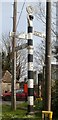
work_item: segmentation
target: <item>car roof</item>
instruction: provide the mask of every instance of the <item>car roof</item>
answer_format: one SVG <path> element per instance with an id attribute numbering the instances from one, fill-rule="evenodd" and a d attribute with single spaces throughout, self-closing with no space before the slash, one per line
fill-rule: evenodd
<path id="1" fill-rule="evenodd" d="M 15 93 L 19 92 L 23 92 L 25 90 L 21 89 L 19 89 L 15 91 L 17 92 Z"/>

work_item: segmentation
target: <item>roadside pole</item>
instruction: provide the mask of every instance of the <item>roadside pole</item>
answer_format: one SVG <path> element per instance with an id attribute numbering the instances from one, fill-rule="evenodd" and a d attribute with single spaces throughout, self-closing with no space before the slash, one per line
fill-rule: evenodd
<path id="1" fill-rule="evenodd" d="M 33 20 L 33 16 L 34 15 L 30 14 L 28 16 L 28 114 L 34 114 L 33 110 L 34 100 L 34 86 L 33 73 L 33 41 L 32 37 L 33 33 L 33 24 L 32 26 Z"/>
<path id="2" fill-rule="evenodd" d="M 11 83 L 12 97 L 11 102 L 11 106 L 13 110 L 16 110 L 16 50 L 15 52 L 16 42 L 15 38 L 16 30 L 16 24 L 17 10 L 17 2 L 18 1 L 14 0 L 13 13 L 13 29 L 14 35 L 12 41 L 12 81 L 11 82 L 13 83 Z"/>
<path id="3" fill-rule="evenodd" d="M 46 47 L 45 60 L 45 109 L 46 111 L 50 111 L 51 109 L 51 2 L 50 2 L 47 0 L 49 2 L 46 2 Z"/>

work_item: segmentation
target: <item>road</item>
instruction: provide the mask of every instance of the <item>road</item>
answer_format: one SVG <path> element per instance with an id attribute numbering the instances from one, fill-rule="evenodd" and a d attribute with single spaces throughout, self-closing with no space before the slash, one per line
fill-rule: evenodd
<path id="1" fill-rule="evenodd" d="M 2 99 L 0 99 L 0 105 L 4 104 L 9 105 L 11 105 L 11 101 L 2 101 Z M 25 102 L 23 101 L 16 101 L 16 104 L 19 104 Z"/>
<path id="2" fill-rule="evenodd" d="M 11 105 L 11 101 L 2 101 L 2 104 Z M 19 104 L 25 102 L 23 101 L 16 101 L 16 104 Z"/>

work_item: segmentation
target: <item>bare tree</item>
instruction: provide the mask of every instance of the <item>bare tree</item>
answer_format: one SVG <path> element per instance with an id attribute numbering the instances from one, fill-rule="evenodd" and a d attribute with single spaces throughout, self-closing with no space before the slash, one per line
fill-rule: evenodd
<path id="1" fill-rule="evenodd" d="M 20 50 L 16 52 L 16 76 L 17 80 L 21 80 L 19 79 L 23 80 L 26 76 L 27 78 L 27 49 L 22 49 L 24 50 Z M 4 51 L 6 55 L 7 56 L 5 57 L 10 56 L 10 59 L 8 63 L 10 62 L 11 64 L 10 63 L 11 70 L 12 68 L 12 38 L 8 37 L 10 36 L 8 35 L 3 34 L 2 36 L 2 40 L 3 46 L 2 44 L 3 48 L 2 46 L 2 51 Z M 26 40 L 23 41 L 21 38 L 21 40 L 17 39 L 16 46 L 19 46 L 24 44 L 25 42 L 26 44 Z M 10 71 L 12 74 L 12 70 Z M 5 60 L 6 62 L 6 59 Z M 7 67 L 6 68 L 7 70 Z"/>
<path id="2" fill-rule="evenodd" d="M 40 45 L 38 44 L 35 49 L 34 52 L 34 61 L 35 65 L 34 63 L 34 69 L 38 71 L 38 72 L 42 72 L 44 63 L 45 63 L 45 41 L 41 41 Z"/>

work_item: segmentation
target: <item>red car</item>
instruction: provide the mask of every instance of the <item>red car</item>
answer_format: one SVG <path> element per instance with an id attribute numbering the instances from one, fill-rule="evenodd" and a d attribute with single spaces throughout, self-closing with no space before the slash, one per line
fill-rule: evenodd
<path id="1" fill-rule="evenodd" d="M 28 94 L 27 92 L 26 95 L 23 89 L 18 89 L 20 90 L 16 90 L 16 100 L 27 100 Z M 11 94 L 13 93 L 9 92 L 5 92 L 7 93 L 3 93 L 2 98 L 4 100 L 11 100 Z M 34 98 L 38 97 L 37 96 L 35 91 L 34 94 Z"/>
<path id="2" fill-rule="evenodd" d="M 16 100 L 24 100 L 25 98 L 26 97 L 23 89 L 18 89 L 20 90 L 16 90 Z M 2 94 L 2 99 L 5 100 L 11 100 L 11 97 L 12 93 L 10 92 L 6 92 Z"/>
<path id="3" fill-rule="evenodd" d="M 16 99 L 19 100 L 25 100 L 27 95 L 27 93 L 26 95 L 23 89 L 18 89 L 20 90 L 16 90 Z"/>

